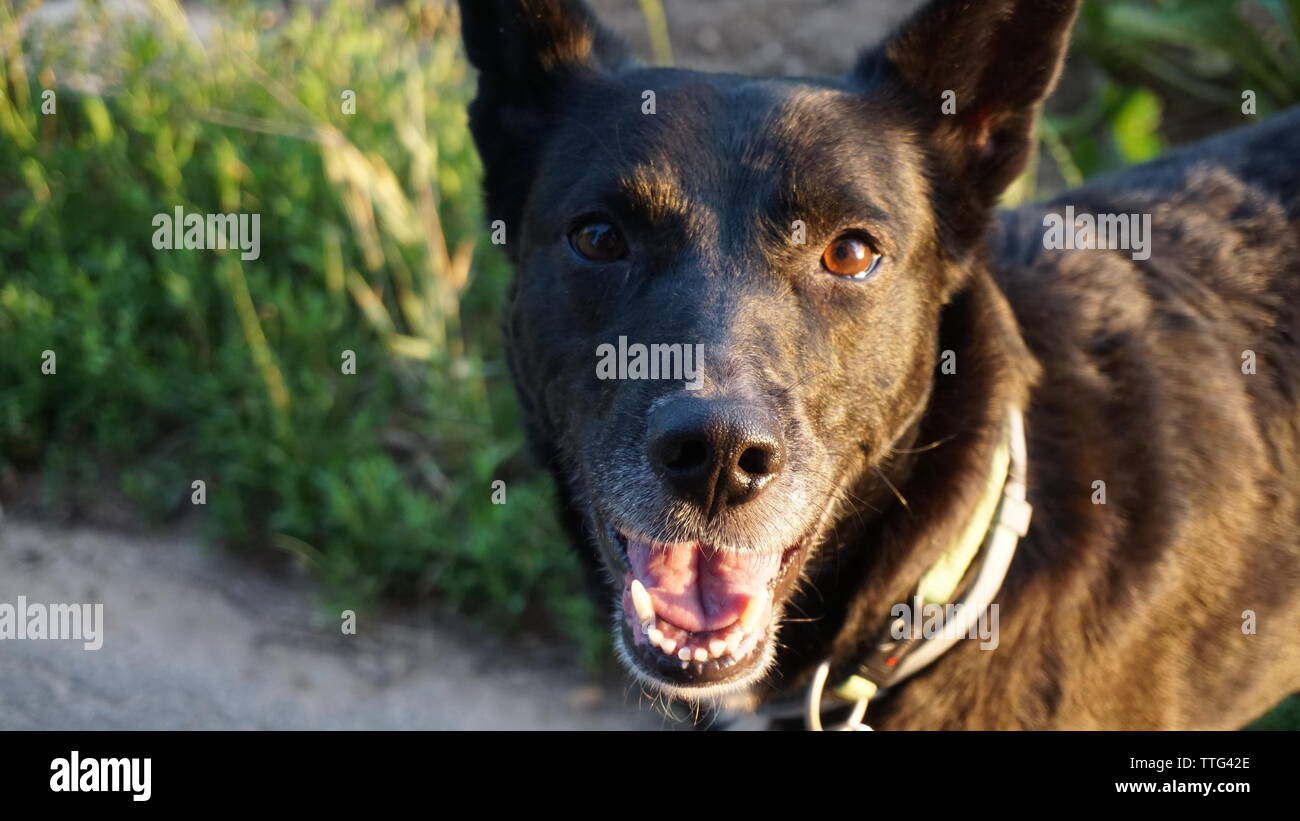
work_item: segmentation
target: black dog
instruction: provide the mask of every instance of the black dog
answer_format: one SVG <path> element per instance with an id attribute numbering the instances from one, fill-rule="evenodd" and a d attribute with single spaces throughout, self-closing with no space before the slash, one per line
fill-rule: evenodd
<path id="1" fill-rule="evenodd" d="M 647 689 L 707 704 L 754 707 L 792 703 L 812 686 L 810 722 L 836 703 L 870 707 L 870 723 L 889 728 L 1238 728 L 1300 686 L 1300 113 L 1294 112 L 1068 194 L 1053 205 L 996 216 L 998 197 L 1027 163 L 1038 108 L 1059 75 L 1076 0 L 934 0 L 842 79 L 758 79 L 639 67 L 579 0 L 461 0 L 465 41 L 480 78 L 470 123 L 485 164 L 489 219 L 503 221 L 516 274 L 505 318 L 512 370 L 534 447 L 557 479 L 571 535 L 613 598 L 619 654 Z M 1088 250 L 1123 233 L 1122 250 Z"/>

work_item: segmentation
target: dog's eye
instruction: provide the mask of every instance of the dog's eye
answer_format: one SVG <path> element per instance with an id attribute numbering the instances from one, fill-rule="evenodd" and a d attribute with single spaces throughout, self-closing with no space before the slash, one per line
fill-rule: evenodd
<path id="1" fill-rule="evenodd" d="M 603 262 L 615 261 L 625 256 L 627 249 L 626 243 L 618 229 L 609 223 L 596 220 L 582 224 L 570 233 L 569 240 L 574 251 L 584 258 L 592 261 Z"/>
<path id="2" fill-rule="evenodd" d="M 883 258 L 864 237 L 854 234 L 845 234 L 832 241 L 826 248 L 822 257 L 822 265 L 829 272 L 838 276 L 856 279 L 865 279 L 875 272 Z"/>

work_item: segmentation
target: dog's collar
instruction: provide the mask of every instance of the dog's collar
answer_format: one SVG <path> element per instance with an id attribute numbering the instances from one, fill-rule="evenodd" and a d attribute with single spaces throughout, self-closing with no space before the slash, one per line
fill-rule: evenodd
<path id="1" fill-rule="evenodd" d="M 829 695 L 854 705 L 849 718 L 836 729 L 869 729 L 863 722 L 868 702 L 882 689 L 896 686 L 931 663 L 968 633 L 999 592 L 1020 540 L 1027 532 L 1033 508 L 1027 501 L 1027 450 L 1022 411 L 1014 407 L 1008 415 L 1006 436 L 995 451 L 986 490 L 971 519 L 953 546 L 921 577 L 913 596 L 913 619 L 919 619 L 919 607 L 927 604 L 944 605 L 950 603 L 962 605 L 950 623 L 945 623 L 933 638 L 895 639 L 898 625 L 895 619 L 852 674 L 828 686 L 832 665 L 827 659 L 818 668 L 806 695 L 804 715 L 809 729 L 820 730 L 824 696 Z M 963 594 L 954 602 L 965 578 L 973 575 Z M 979 557 L 978 568 L 971 570 Z"/>

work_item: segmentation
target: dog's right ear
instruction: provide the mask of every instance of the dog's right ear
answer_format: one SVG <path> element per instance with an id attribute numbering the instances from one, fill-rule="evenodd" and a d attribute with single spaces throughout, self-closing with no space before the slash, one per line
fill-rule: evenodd
<path id="1" fill-rule="evenodd" d="M 583 0 L 459 0 L 463 37 L 468 58 L 479 71 L 478 93 L 470 108 L 470 126 L 485 167 L 485 188 L 490 219 L 505 219 L 508 225 L 515 225 L 555 110 L 566 90 L 577 80 L 613 70 L 631 61 L 628 50 L 620 40 L 601 26 Z"/>
<path id="2" fill-rule="evenodd" d="M 964 241 L 981 232 L 988 211 L 1025 165 L 1033 149 L 1033 129 L 1039 106 L 1052 89 L 1061 70 L 1079 0 L 929 0 L 882 47 L 864 53 L 854 74 L 871 86 L 896 88 L 914 105 L 938 166 L 934 172 L 939 184 L 949 187 L 944 200 L 958 204 L 948 221 Z"/>

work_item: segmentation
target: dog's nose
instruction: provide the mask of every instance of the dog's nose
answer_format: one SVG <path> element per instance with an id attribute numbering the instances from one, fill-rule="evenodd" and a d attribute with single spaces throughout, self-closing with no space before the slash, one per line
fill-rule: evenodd
<path id="1" fill-rule="evenodd" d="M 781 470 L 784 460 L 784 443 L 779 429 L 770 415 L 757 407 L 736 401 L 683 397 L 663 403 L 652 412 L 649 425 L 648 454 L 651 464 L 675 494 L 697 505 L 708 515 L 715 515 L 727 506 L 740 504 L 754 498 L 766 488 Z"/>

